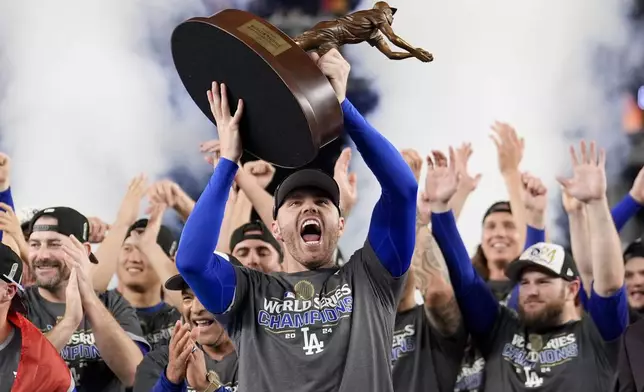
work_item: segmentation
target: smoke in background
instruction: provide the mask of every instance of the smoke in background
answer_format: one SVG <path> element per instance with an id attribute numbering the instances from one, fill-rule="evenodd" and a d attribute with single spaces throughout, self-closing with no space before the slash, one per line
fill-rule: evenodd
<path id="1" fill-rule="evenodd" d="M 187 17 L 207 15 L 228 4 L 221 1 L 179 0 L 110 0 L 70 0 L 59 2 L 26 1 L 0 1 L 0 135 L 2 146 L 13 158 L 13 189 L 17 207 L 34 206 L 71 205 L 88 215 L 97 215 L 108 221 L 113 219 L 130 178 L 143 171 L 152 179 L 165 173 L 171 165 L 204 166 L 198 151 L 198 143 L 217 134 L 185 93 L 170 61 L 169 52 L 170 35 L 175 25 Z"/>
<path id="2" fill-rule="evenodd" d="M 579 136 L 597 138 L 610 147 L 621 131 L 614 125 L 620 114 L 613 99 L 619 94 L 606 95 L 607 87 L 614 87 L 618 72 L 602 54 L 620 51 L 625 40 L 625 23 L 618 2 L 593 0 L 545 1 L 476 0 L 392 2 L 398 8 L 393 30 L 413 45 L 427 49 L 434 54 L 435 62 L 427 64 L 414 60 L 390 61 L 367 44 L 352 48 L 353 72 L 368 72 L 378 79 L 381 103 L 369 120 L 399 148 L 416 148 L 423 154 L 467 141 L 472 142 L 475 150 L 469 166 L 473 173 L 483 173 L 483 180 L 468 202 L 458 223 L 468 249 L 473 249 L 480 239 L 482 213 L 493 201 L 507 198 L 503 181 L 498 171 L 495 148 L 489 138 L 489 126 L 495 119 L 510 122 L 526 140 L 526 150 L 521 168 L 540 176 L 549 186 L 552 206 L 556 206 L 559 190 L 554 176 L 566 173 L 568 162 L 567 148 L 571 140 Z M 372 181 L 367 189 L 361 189 L 361 199 L 350 224 L 357 244 L 365 237 L 372 205 L 380 193 Z M 362 180 L 369 175 L 366 170 L 360 170 Z M 554 218 L 556 208 L 551 208 L 549 218 Z M 363 2 L 362 7 L 371 7 L 372 2 Z"/>

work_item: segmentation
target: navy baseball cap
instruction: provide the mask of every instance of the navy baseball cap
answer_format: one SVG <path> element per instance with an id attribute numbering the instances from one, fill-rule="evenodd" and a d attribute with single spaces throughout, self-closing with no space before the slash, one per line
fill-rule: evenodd
<path id="1" fill-rule="evenodd" d="M 52 207 L 38 211 L 30 220 L 28 231 L 29 237 L 33 232 L 44 231 L 52 231 L 67 236 L 74 235 L 81 243 L 85 243 L 89 242 L 89 223 L 86 217 L 74 209 L 67 207 Z M 49 216 L 57 219 L 57 224 L 53 225 L 36 225 L 36 221 L 43 216 Z M 98 260 L 93 253 L 89 253 L 89 261 L 97 265 Z"/>
<path id="2" fill-rule="evenodd" d="M 26 314 L 26 308 L 22 299 L 24 297 L 25 291 L 21 283 L 23 270 L 23 263 L 19 256 L 9 247 L 7 245 L 0 243 L 0 278 L 7 283 L 15 285 L 17 288 L 17 293 L 13 298 L 11 304 L 11 309 L 21 313 Z"/>
<path id="3" fill-rule="evenodd" d="M 167 226 L 161 225 L 157 239 L 157 243 L 162 249 L 170 258 L 174 257 L 178 248 L 178 242 L 171 230 Z M 143 231 L 147 227 L 149 220 L 147 219 L 140 219 L 134 223 L 128 230 L 125 238 L 127 239 L 130 235 L 132 231 Z"/>
<path id="4" fill-rule="evenodd" d="M 336 181 L 330 176 L 320 170 L 312 169 L 303 169 L 295 172 L 282 181 L 276 190 L 274 200 L 273 218 L 276 219 L 278 210 L 283 204 L 289 194 L 297 189 L 308 188 L 313 188 L 321 190 L 328 196 L 339 211 L 340 193 L 339 187 Z"/>

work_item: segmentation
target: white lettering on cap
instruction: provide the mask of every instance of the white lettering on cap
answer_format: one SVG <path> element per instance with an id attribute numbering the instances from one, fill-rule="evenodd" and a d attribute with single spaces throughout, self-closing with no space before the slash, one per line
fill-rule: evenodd
<path id="1" fill-rule="evenodd" d="M 526 249 L 521 255 L 519 259 L 533 262 L 549 269 L 553 271 L 557 274 L 561 274 L 562 272 L 565 255 L 565 252 L 563 247 L 559 245 L 540 242 Z"/>
<path id="2" fill-rule="evenodd" d="M 51 213 L 55 211 L 55 208 L 49 208 L 47 209 L 46 209 L 42 212 L 45 213 Z"/>
<path id="3" fill-rule="evenodd" d="M 19 267 L 20 266 L 16 263 L 14 263 L 11 268 L 7 276 L 9 279 L 14 280 L 15 280 L 15 275 Z"/>

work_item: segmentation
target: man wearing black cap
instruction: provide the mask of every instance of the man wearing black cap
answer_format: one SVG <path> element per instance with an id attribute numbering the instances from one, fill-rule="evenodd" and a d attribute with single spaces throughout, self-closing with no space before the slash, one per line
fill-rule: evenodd
<path id="1" fill-rule="evenodd" d="M 265 225 L 260 221 L 253 221 L 245 224 L 236 229 L 231 235 L 230 244 L 231 253 L 246 267 L 266 273 L 276 272 L 281 271 L 282 252 L 281 247 Z"/>
<path id="2" fill-rule="evenodd" d="M 466 327 L 486 360 L 484 391 L 577 391 L 600 392 L 610 390 L 614 379 L 620 338 L 628 324 L 628 312 L 624 287 L 624 275 L 619 240 L 606 199 L 605 154 L 597 151 L 592 143 L 588 154 L 586 145 L 582 144 L 582 158 L 578 159 L 572 148 L 573 178 L 559 180 L 566 192 L 585 204 L 592 238 L 590 242 L 594 280 L 587 303 L 588 314 L 580 317 L 575 302 L 581 286 L 577 269 L 571 256 L 559 245 L 540 242 L 528 248 L 506 268 L 506 274 L 511 282 L 519 284 L 518 314 L 500 305 L 488 287 L 472 266 L 448 203 L 459 183 L 453 163 L 442 162 L 430 166 L 428 175 L 433 179 L 427 182 L 425 191 L 431 204 L 433 233 L 446 261 L 454 290 Z"/>
<path id="3" fill-rule="evenodd" d="M 234 346 L 223 326 L 217 322 L 214 315 L 206 310 L 181 275 L 175 275 L 166 281 L 164 286 L 167 290 L 180 292 L 183 299 L 181 307 L 182 320 L 176 324 L 170 344 L 161 347 L 149 353 L 138 367 L 133 392 L 165 392 L 180 391 L 187 387 L 187 392 L 200 391 L 236 391 L 238 362 Z M 233 257 L 231 262 L 241 266 Z"/>
<path id="4" fill-rule="evenodd" d="M 65 207 L 52 207 L 40 211 L 31 219 L 29 231 L 29 259 L 37 283 L 25 291 L 29 320 L 45 334 L 67 363 L 73 374 L 79 391 L 121 391 L 124 386 L 132 386 L 137 365 L 142 359 L 142 350 L 147 350 L 148 345 L 142 337 L 142 331 L 134 310 L 119 294 L 112 291 L 98 295 L 93 290 L 91 277 L 92 263 L 98 263 L 88 243 L 89 223 L 83 215 L 73 209 Z"/>
<path id="5" fill-rule="evenodd" d="M 243 105 L 241 101 L 234 116 L 230 114 L 225 87 L 214 83 L 208 94 L 221 142 L 221 158 L 208 185 L 196 205 L 184 228 L 177 255 L 177 266 L 181 274 L 207 309 L 221 318 L 239 349 L 239 390 L 258 391 L 278 390 L 351 392 L 355 391 L 392 392 L 391 351 L 395 313 L 410 263 L 415 241 L 416 200 L 418 185 L 411 171 L 397 150 L 362 117 L 345 97 L 349 65 L 336 50 L 331 50 L 316 62 L 333 87 L 344 111 L 344 127 L 382 187 L 382 194 L 374 209 L 366 242 L 343 267 L 337 269 L 333 255 L 344 228 L 344 220 L 340 213 L 338 184 L 329 175 L 317 170 L 299 170 L 285 179 L 275 192 L 272 231 L 284 251 L 283 272 L 267 274 L 245 268 L 235 267 L 219 254 L 213 253 L 216 247 L 227 197 L 235 175 L 242 150 L 238 126 Z"/>
<path id="6" fill-rule="evenodd" d="M 626 289 L 628 294 L 628 299 L 630 307 L 635 313 L 644 314 L 644 244 L 641 238 L 629 244 L 629 245 L 624 252 L 625 276 Z"/>
<path id="7" fill-rule="evenodd" d="M 135 309 L 139 318 L 145 339 L 153 349 L 169 342 L 171 331 L 181 314 L 175 309 L 181 306 L 181 298 L 176 291 L 165 294 L 160 283 L 177 274 L 173 260 L 177 247 L 177 242 L 170 229 L 160 224 L 163 211 L 158 206 L 149 219 L 141 219 L 135 222 L 128 230 L 117 261 L 118 290 L 123 296 Z"/>
<path id="8" fill-rule="evenodd" d="M 26 311 L 21 297 L 25 295 L 21 282 L 23 261 L 7 246 L 0 242 L 0 392 L 19 391 L 43 391 L 64 392 L 75 391 L 74 381 L 68 368 L 56 350 L 40 331 L 23 316 Z"/>

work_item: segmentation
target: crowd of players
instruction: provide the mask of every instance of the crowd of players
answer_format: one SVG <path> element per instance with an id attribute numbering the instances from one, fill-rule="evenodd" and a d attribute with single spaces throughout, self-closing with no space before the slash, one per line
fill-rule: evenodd
<path id="1" fill-rule="evenodd" d="M 558 179 L 563 189 L 563 203 L 570 220 L 571 252 L 546 240 L 547 190 L 540 179 L 519 170 L 525 145 L 510 125 L 496 122 L 491 129 L 509 200 L 492 204 L 483 217 L 480 246 L 470 258 L 455 224 L 464 203 L 476 189 L 480 176 L 471 176 L 466 165 L 473 149 L 468 143 L 446 152 L 434 151 L 424 160 L 415 150 L 398 151 L 363 118 L 345 97 L 349 65 L 335 49 L 317 60 L 342 105 L 346 131 L 382 188 L 363 247 L 345 261 L 336 248 L 357 198 L 355 173 L 349 173 L 350 149 L 345 149 L 336 163 L 333 177 L 317 170 L 300 170 L 288 177 L 271 196 L 265 189 L 275 170 L 262 160 L 238 166 L 242 149 L 238 126 L 244 102 L 231 114 L 224 85 L 214 84 L 208 94 L 220 139 L 203 143 L 199 148 L 215 171 L 197 203 L 168 179 L 150 185 L 143 175 L 132 180 L 114 222 L 109 225 L 67 207 L 49 207 L 18 217 L 11 194 L 10 158 L 0 157 L 0 278 L 0 391 L 285 391 L 568 391 L 643 391 L 644 379 L 639 358 L 644 355 L 644 321 L 637 321 L 644 308 L 644 244 L 637 240 L 623 251 L 617 232 L 644 206 L 644 168 L 638 175 L 629 194 L 610 210 L 606 196 L 605 153 L 593 142 L 571 147 L 572 177 Z M 172 209 L 186 222 L 179 242 L 161 220 Z M 149 202 L 149 218 L 139 219 L 138 212 L 145 199 Z M 107 290 L 113 274 L 118 275 L 118 288 Z M 254 208 L 261 219 L 248 221 Z M 428 175 L 419 177 L 425 163 Z"/>

